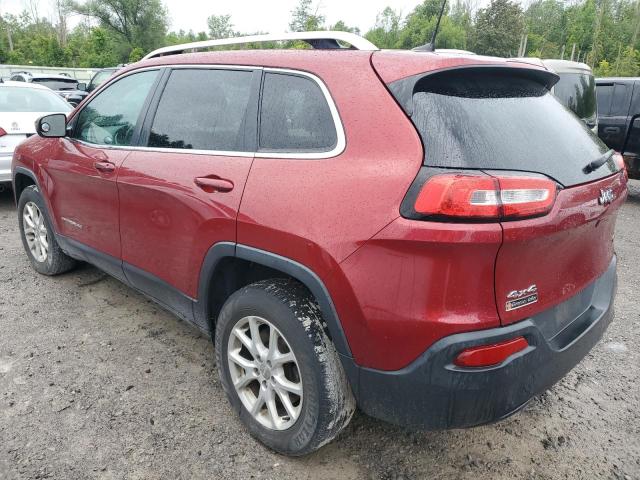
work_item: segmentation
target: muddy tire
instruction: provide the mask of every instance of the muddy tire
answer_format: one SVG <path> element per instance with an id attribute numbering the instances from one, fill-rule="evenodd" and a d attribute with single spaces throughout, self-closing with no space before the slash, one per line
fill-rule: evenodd
<path id="1" fill-rule="evenodd" d="M 349 422 L 355 409 L 355 401 L 335 348 L 325 332 L 319 307 L 307 289 L 296 281 L 284 279 L 271 279 L 249 285 L 231 295 L 222 308 L 216 327 L 215 342 L 216 358 L 221 382 L 232 406 L 253 436 L 270 448 L 285 455 L 300 456 L 316 450 L 333 439 Z"/>
<path id="2" fill-rule="evenodd" d="M 52 276 L 66 272 L 76 267 L 77 261 L 66 255 L 61 249 L 56 241 L 53 228 L 47 212 L 45 203 L 38 189 L 34 184 L 22 190 L 18 203 L 18 220 L 21 238 L 26 253 L 34 269 L 41 274 Z"/>

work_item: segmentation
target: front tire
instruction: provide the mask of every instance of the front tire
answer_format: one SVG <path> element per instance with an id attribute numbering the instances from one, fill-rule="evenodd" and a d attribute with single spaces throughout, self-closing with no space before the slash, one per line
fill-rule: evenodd
<path id="1" fill-rule="evenodd" d="M 53 228 L 48 216 L 44 201 L 38 189 L 34 184 L 25 188 L 21 194 L 18 203 L 18 215 L 20 234 L 25 251 L 34 269 L 41 274 L 52 276 L 66 272 L 75 267 L 76 261 L 63 252 L 56 241 Z"/>
<path id="2" fill-rule="evenodd" d="M 215 343 L 216 357 L 221 382 L 232 406 L 253 436 L 272 449 L 283 454 L 297 456 L 312 452 L 333 439 L 349 422 L 355 409 L 355 401 L 335 348 L 323 328 L 319 307 L 307 289 L 296 281 L 284 279 L 271 279 L 252 284 L 231 295 L 222 308 L 216 327 Z"/>

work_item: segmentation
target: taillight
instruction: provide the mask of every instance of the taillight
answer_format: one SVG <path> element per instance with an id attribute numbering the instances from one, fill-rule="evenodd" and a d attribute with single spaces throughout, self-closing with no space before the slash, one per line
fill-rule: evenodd
<path id="1" fill-rule="evenodd" d="M 502 363 L 513 355 L 524 350 L 530 346 L 524 337 L 518 337 L 499 343 L 469 348 L 464 350 L 455 357 L 454 364 L 461 367 L 469 367 L 474 368 L 495 366 Z"/>
<path id="2" fill-rule="evenodd" d="M 456 174 L 440 174 L 432 176 L 426 180 L 415 197 L 413 208 L 418 215 L 430 217 L 444 217 L 457 219 L 484 220 L 518 219 L 544 215 L 550 211 L 556 198 L 556 183 L 548 179 L 537 177 L 513 176 L 493 176 L 478 174 L 454 173 Z"/>
<path id="3" fill-rule="evenodd" d="M 616 152 L 615 154 L 614 152 L 613 158 L 615 162 L 619 169 L 623 171 L 626 179 L 628 180 L 628 173 L 624 159 L 624 158 L 621 154 Z"/>
<path id="4" fill-rule="evenodd" d="M 0 137 L 7 135 L 7 133 L 1 126 L 0 129 Z"/>

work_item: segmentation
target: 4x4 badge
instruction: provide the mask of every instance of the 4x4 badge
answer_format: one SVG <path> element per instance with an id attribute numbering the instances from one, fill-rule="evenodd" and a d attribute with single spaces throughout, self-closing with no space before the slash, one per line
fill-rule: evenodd
<path id="1" fill-rule="evenodd" d="M 615 193 L 614 195 L 613 189 L 609 188 L 605 189 L 601 189 L 600 191 L 600 195 L 598 199 L 598 203 L 601 205 L 606 205 L 612 203 L 615 198 Z"/>
<path id="2" fill-rule="evenodd" d="M 524 289 L 520 290 L 514 290 L 508 293 L 507 296 L 508 301 L 507 301 L 505 306 L 505 310 L 508 311 L 514 310 L 529 305 L 538 301 L 538 297 L 537 288 L 536 284 L 533 284 L 528 287 Z"/>

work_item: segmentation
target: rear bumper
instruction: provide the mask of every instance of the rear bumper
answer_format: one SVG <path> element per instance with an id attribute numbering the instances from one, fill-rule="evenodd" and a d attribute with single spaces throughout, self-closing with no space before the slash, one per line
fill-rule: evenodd
<path id="1" fill-rule="evenodd" d="M 0 183 L 10 182 L 12 181 L 11 168 L 12 158 L 13 154 L 12 153 L 8 154 L 0 154 Z"/>
<path id="2" fill-rule="evenodd" d="M 545 391 L 569 372 L 592 348 L 600 339 L 613 318 L 613 303 L 616 287 L 616 258 L 614 257 L 606 272 L 588 287 L 567 301 L 539 315 L 505 327 L 453 335 L 438 341 L 410 365 L 400 371 L 384 371 L 358 368 L 356 394 L 360 408 L 367 414 L 399 425 L 428 429 L 443 429 L 468 427 L 497 421 L 518 411 L 533 397 Z M 514 355 L 497 367 L 469 369 L 453 366 L 453 360 L 460 351 L 469 347 L 496 343 L 523 335 L 531 346 Z"/>

